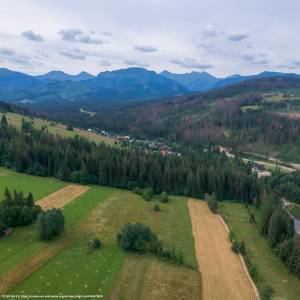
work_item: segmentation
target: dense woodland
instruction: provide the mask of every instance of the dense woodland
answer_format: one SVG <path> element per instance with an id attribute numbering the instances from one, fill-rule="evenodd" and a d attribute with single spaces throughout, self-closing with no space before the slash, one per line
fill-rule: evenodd
<path id="1" fill-rule="evenodd" d="M 229 145 L 234 148 L 249 144 L 256 145 L 266 145 L 266 150 L 272 146 L 288 145 L 296 148 L 300 146 L 300 118 L 289 118 L 288 112 L 300 112 L 300 102 L 298 97 L 276 102 L 268 102 L 263 99 L 264 94 L 288 91 L 292 94 L 296 93 L 299 97 L 300 80 L 296 78 L 267 78 L 258 80 L 250 80 L 218 90 L 207 93 L 158 100 L 121 103 L 112 103 L 91 101 L 87 102 L 73 102 L 53 105 L 52 103 L 34 104 L 30 107 L 39 112 L 44 113 L 61 121 L 69 122 L 80 127 L 91 128 L 129 135 L 143 139 L 163 139 L 169 143 L 172 142 L 201 147 L 204 143 Z M 79 107 L 84 107 L 85 110 L 95 112 L 94 117 L 80 112 Z M 247 109 L 247 106 L 257 106 L 257 109 Z"/>
<path id="2" fill-rule="evenodd" d="M 175 194 L 197 197 L 203 197 L 204 193 L 215 194 L 216 200 L 231 199 L 256 206 L 262 212 L 261 233 L 267 238 L 270 245 L 293 272 L 300 276 L 300 242 L 294 236 L 293 220 L 289 216 L 281 207 L 281 203 L 277 194 L 273 192 L 271 185 L 252 174 L 250 165 L 246 165 L 240 159 L 232 159 L 216 150 L 198 151 L 179 156 L 163 156 L 159 154 L 130 148 L 123 149 L 102 144 L 96 144 L 78 136 L 71 138 L 63 138 L 49 134 L 46 128 L 34 129 L 31 123 L 23 121 L 21 131 L 9 125 L 4 114 L 1 120 L 0 127 L 0 164 L 18 171 L 41 176 L 53 176 L 65 181 L 105 185 L 128 189 L 145 188 L 151 188 L 156 194 L 165 191 Z"/>

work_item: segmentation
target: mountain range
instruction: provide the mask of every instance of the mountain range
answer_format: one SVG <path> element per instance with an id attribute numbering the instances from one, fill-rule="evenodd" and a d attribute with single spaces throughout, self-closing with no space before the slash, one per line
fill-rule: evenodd
<path id="1" fill-rule="evenodd" d="M 0 100 L 27 103 L 33 103 L 45 101 L 61 102 L 70 101 L 106 101 L 129 100 L 142 100 L 190 94 L 197 92 L 204 92 L 224 87 L 236 83 L 251 79 L 274 77 L 300 77 L 299 75 L 287 73 L 273 72 L 265 72 L 255 75 L 245 76 L 235 75 L 224 78 L 217 78 L 206 72 L 194 72 L 182 74 L 178 74 L 165 71 L 158 73 L 141 68 L 130 68 L 118 70 L 102 72 L 95 76 L 85 72 L 82 72 L 76 75 L 72 75 L 59 71 L 52 71 L 46 74 L 37 76 L 32 76 L 24 73 L 12 71 L 4 68 L 0 68 Z"/>

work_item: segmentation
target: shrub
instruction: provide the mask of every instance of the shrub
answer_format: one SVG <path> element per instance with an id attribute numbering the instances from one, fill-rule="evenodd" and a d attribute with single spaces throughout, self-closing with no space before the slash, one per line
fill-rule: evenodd
<path id="1" fill-rule="evenodd" d="M 65 223 L 64 221 L 64 217 L 62 211 L 59 209 L 53 208 L 51 209 L 46 211 L 39 214 L 37 222 L 38 237 L 42 240 L 51 240 L 63 232 Z"/>
<path id="2" fill-rule="evenodd" d="M 153 190 L 150 186 L 149 188 L 145 188 L 142 193 L 142 196 L 144 200 L 149 201 L 152 199 L 153 195 L 154 195 Z"/>
<path id="3" fill-rule="evenodd" d="M 158 240 L 157 236 L 153 233 L 149 227 L 140 223 L 129 223 L 122 226 L 121 233 L 118 233 L 117 238 L 118 244 L 126 251 L 131 251 L 140 253 L 144 253 L 148 251 L 154 255 L 161 258 L 171 261 L 177 264 L 183 264 L 184 262 L 183 253 L 177 253 L 175 249 L 169 250 L 163 247 L 162 243 Z"/>
<path id="4" fill-rule="evenodd" d="M 251 213 L 249 219 L 249 223 L 251 224 L 255 224 L 256 223 L 255 216 L 253 213 Z"/>
<path id="5" fill-rule="evenodd" d="M 95 249 L 99 249 L 102 245 L 101 241 L 99 241 L 101 240 L 97 238 L 93 240 L 92 244 L 92 248 Z"/>
<path id="6" fill-rule="evenodd" d="M 215 193 L 214 195 L 213 193 L 210 197 L 209 195 L 207 202 L 210 209 L 213 213 L 217 213 L 218 211 L 218 203 L 216 197 Z"/>
<path id="7" fill-rule="evenodd" d="M 239 242 L 235 240 L 233 240 L 231 248 L 233 252 L 237 253 L 237 254 L 239 253 L 243 255 L 245 255 L 246 249 L 245 250 L 245 245 L 243 241 Z"/>
<path id="8" fill-rule="evenodd" d="M 151 231 L 149 227 L 140 223 L 128 223 L 123 226 L 120 233 L 118 233 L 117 238 L 118 243 L 123 249 L 123 250 L 128 251 L 141 252 L 139 253 L 145 252 L 147 248 L 150 248 L 150 244 L 152 241 L 157 239 L 153 232 Z"/>
<path id="9" fill-rule="evenodd" d="M 166 192 L 162 192 L 159 197 L 160 202 L 164 203 L 168 203 L 169 202 L 169 198 L 167 193 Z"/>
<path id="10" fill-rule="evenodd" d="M 160 211 L 160 207 L 157 203 L 155 206 L 154 204 L 153 210 L 157 212 Z"/>

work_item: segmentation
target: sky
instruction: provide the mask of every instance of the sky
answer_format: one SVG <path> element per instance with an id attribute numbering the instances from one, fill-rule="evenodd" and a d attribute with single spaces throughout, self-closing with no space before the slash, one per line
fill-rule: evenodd
<path id="1" fill-rule="evenodd" d="M 300 10 L 300 0 L 280 0 L 208 0 L 84 0 L 10 0 L 1 2 L 0 17 L 0 66 L 34 75 L 46 73 L 51 70 L 59 70 L 74 74 L 84 71 L 94 74 L 105 71 L 131 67 L 142 67 L 159 72 L 166 70 L 177 73 L 198 72 L 208 72 L 219 78 L 235 74 L 255 74 L 265 70 L 300 73 L 300 20 L 298 15 Z"/>

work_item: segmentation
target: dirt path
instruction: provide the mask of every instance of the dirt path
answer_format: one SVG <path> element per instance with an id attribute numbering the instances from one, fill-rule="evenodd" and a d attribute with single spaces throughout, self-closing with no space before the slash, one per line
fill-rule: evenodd
<path id="1" fill-rule="evenodd" d="M 89 188 L 88 186 L 84 186 L 71 184 L 72 185 L 68 185 L 61 189 L 38 201 L 37 204 L 39 205 L 45 210 L 52 208 L 62 208 L 67 204 L 87 191 Z"/>
<path id="2" fill-rule="evenodd" d="M 206 203 L 202 201 L 189 199 L 188 205 L 192 223 L 193 233 L 195 240 L 196 257 L 197 257 L 199 268 L 202 274 L 203 284 L 203 300 L 253 300 L 258 299 L 241 261 L 238 255 L 234 254 L 231 249 L 231 244 L 229 240 L 227 231 L 219 216 L 211 213 Z"/>

